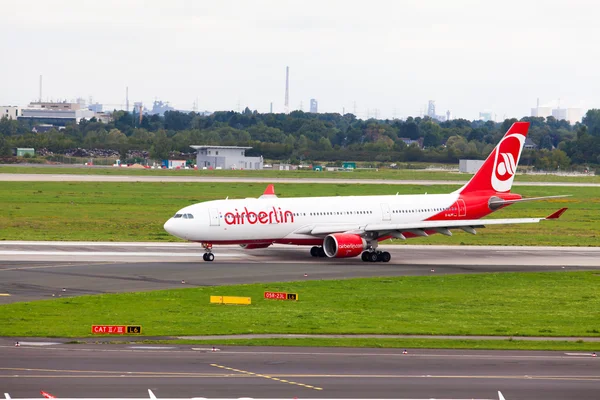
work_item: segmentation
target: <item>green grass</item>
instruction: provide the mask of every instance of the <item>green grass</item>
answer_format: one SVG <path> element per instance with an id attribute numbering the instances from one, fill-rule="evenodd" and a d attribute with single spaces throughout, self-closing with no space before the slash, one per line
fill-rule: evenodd
<path id="1" fill-rule="evenodd" d="M 250 170 L 188 170 L 136 169 L 111 167 L 107 168 L 73 167 L 62 167 L 58 168 L 42 167 L 1 166 L 0 173 L 53 174 L 109 175 L 158 176 L 234 177 L 277 178 L 298 178 L 317 179 L 321 178 L 338 179 L 375 179 L 398 180 L 434 180 L 467 181 L 472 175 L 454 172 L 402 169 L 357 170 L 350 172 L 325 171 L 319 172 L 304 170 L 291 171 L 267 170 L 254 171 Z M 561 182 L 584 183 L 600 183 L 600 176 L 572 176 L 538 175 L 524 174 L 520 173 L 515 178 L 515 182 Z"/>
<path id="2" fill-rule="evenodd" d="M 91 336 L 90 327 L 94 324 L 142 325 L 144 335 L 163 336 L 277 333 L 312 334 L 408 334 L 530 336 L 600 336 L 600 272 L 557 272 L 553 273 L 499 273 L 463 275 L 379 278 L 223 286 L 108 295 L 100 295 L 0 305 L 0 336 L 39 336 L 76 337 Z M 251 296 L 254 303 L 248 306 L 209 305 L 209 295 Z M 298 302 L 263 300 L 263 293 L 268 290 L 300 293 Z"/>
<path id="3" fill-rule="evenodd" d="M 315 338 L 277 338 L 273 339 L 239 339 L 217 340 L 145 340 L 138 343 L 151 344 L 181 344 L 215 346 L 253 346 L 332 347 L 379 348 L 396 348 L 409 349 L 408 354 L 412 354 L 412 349 L 461 349 L 484 350 L 528 350 L 579 351 L 598 352 L 600 348 L 600 343 L 582 340 L 572 342 L 568 341 L 531 340 L 507 339 L 503 340 L 437 339 L 397 338 Z"/>
<path id="4" fill-rule="evenodd" d="M 149 183 L 77 182 L 1 182 L 0 190 L 0 239 L 7 240 L 157 241 L 177 241 L 163 230 L 163 223 L 180 208 L 198 202 L 216 199 L 256 197 L 263 193 L 265 184 L 231 183 Z M 575 187 L 518 187 L 516 191 L 528 197 L 567 194 L 573 194 L 570 198 L 519 204 L 492 214 L 492 218 L 511 217 L 543 217 L 562 207 L 570 207 L 559 221 L 547 221 L 539 224 L 496 226 L 479 230 L 478 236 L 457 232 L 451 238 L 440 235 L 410 240 L 410 244 L 454 244 L 595 246 L 599 245 L 600 199 L 597 188 Z M 445 193 L 455 190 L 458 186 L 446 185 L 423 186 L 419 185 L 375 185 L 341 184 L 322 185 L 308 184 L 276 184 L 276 192 L 281 197 L 363 195 Z"/>

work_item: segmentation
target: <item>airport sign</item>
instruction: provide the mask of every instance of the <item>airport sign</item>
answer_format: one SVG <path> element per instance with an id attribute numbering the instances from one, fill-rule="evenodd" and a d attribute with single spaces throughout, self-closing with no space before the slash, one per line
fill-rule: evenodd
<path id="1" fill-rule="evenodd" d="M 296 293 L 276 292 L 272 292 L 268 291 L 264 293 L 264 298 L 266 299 L 283 300 L 291 300 L 295 301 L 298 300 L 298 294 Z"/>

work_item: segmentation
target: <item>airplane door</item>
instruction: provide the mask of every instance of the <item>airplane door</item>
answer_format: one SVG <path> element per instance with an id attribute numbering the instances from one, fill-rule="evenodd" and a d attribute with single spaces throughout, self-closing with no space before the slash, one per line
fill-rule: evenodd
<path id="1" fill-rule="evenodd" d="M 210 226 L 219 226 L 220 224 L 220 218 L 219 214 L 218 209 L 214 208 L 210 208 L 209 210 Z"/>
<path id="2" fill-rule="evenodd" d="M 390 221 L 391 219 L 391 214 L 389 204 L 385 204 L 383 203 L 381 204 L 382 214 L 382 220 L 385 221 Z"/>
<path id="3" fill-rule="evenodd" d="M 458 216 L 461 217 L 465 217 L 466 215 L 466 205 L 463 199 L 458 199 L 456 205 L 457 203 L 458 212 Z"/>

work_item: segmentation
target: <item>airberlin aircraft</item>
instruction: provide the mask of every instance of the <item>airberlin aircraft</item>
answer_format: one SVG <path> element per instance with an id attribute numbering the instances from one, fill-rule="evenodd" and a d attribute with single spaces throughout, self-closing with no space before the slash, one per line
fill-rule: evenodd
<path id="1" fill-rule="evenodd" d="M 309 253 L 314 257 L 343 258 L 361 256 L 363 261 L 376 262 L 390 262 L 390 253 L 376 250 L 380 241 L 391 238 L 403 239 L 428 236 L 436 233 L 451 236 L 451 229 L 460 229 L 472 234 L 476 233 L 475 229 L 489 225 L 535 223 L 548 219 L 557 219 L 567 208 L 560 209 L 546 218 L 479 219 L 497 210 L 518 202 L 563 197 L 559 196 L 524 198 L 510 191 L 529 126 L 528 122 L 515 122 L 478 171 L 466 185 L 454 192 L 447 194 L 278 198 L 275 194 L 273 185 L 269 185 L 260 198 L 214 200 L 192 205 L 180 210 L 163 225 L 168 233 L 183 239 L 202 243 L 205 249 L 204 261 L 214 261 L 212 246 L 222 244 L 239 244 L 246 249 L 263 249 L 275 244 L 288 244 L 313 246 Z"/>

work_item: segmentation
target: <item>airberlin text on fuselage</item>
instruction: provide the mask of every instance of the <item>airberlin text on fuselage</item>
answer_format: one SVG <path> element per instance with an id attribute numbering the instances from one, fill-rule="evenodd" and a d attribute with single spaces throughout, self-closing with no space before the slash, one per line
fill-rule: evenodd
<path id="1" fill-rule="evenodd" d="M 228 212 L 224 214 L 224 220 L 227 225 L 236 225 L 248 223 L 249 224 L 255 224 L 292 223 L 294 222 L 294 214 L 290 211 L 282 211 L 280 207 L 276 208 L 272 206 L 272 210 L 255 212 L 250 211 L 245 207 L 241 214 L 236 208 L 234 212 Z"/>

